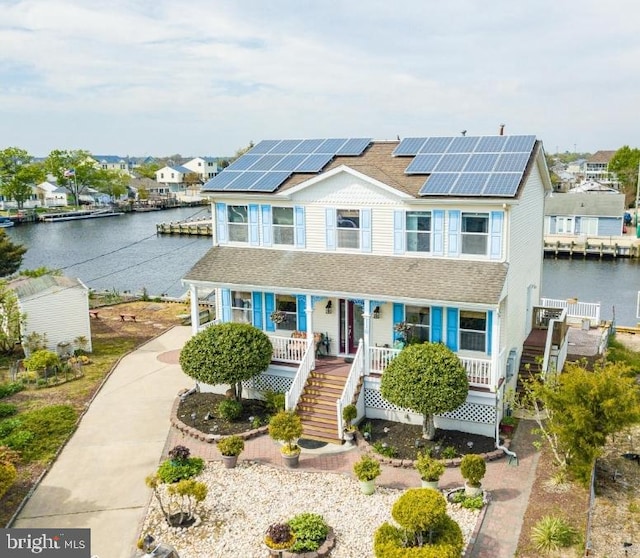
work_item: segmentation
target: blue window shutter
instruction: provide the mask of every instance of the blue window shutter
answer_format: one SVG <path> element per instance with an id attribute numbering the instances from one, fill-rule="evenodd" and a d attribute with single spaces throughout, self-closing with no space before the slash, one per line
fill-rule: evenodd
<path id="1" fill-rule="evenodd" d="M 361 245 L 361 252 L 372 252 L 372 221 L 371 209 L 361 209 L 360 213 L 361 219 L 361 236 L 362 240 Z"/>
<path id="2" fill-rule="evenodd" d="M 448 237 L 448 255 L 456 257 L 460 255 L 461 221 L 461 212 L 458 210 L 449 210 Z"/>
<path id="3" fill-rule="evenodd" d="M 272 209 L 270 205 L 261 205 L 262 229 L 262 240 L 264 246 L 272 246 Z"/>
<path id="4" fill-rule="evenodd" d="M 401 210 L 394 210 L 394 221 L 393 225 L 394 229 L 394 254 L 401 254 L 405 252 L 404 242 L 405 238 L 405 224 L 404 219 L 405 213 Z"/>
<path id="5" fill-rule="evenodd" d="M 306 331 L 307 327 L 306 304 L 306 295 L 297 295 L 297 303 L 296 307 L 297 313 L 297 329 L 300 331 Z"/>
<path id="6" fill-rule="evenodd" d="M 275 310 L 275 297 L 273 293 L 265 293 L 264 297 L 265 299 L 265 308 L 266 324 L 265 331 L 275 331 L 275 324 L 271 321 L 270 317 L 271 313 Z"/>
<path id="7" fill-rule="evenodd" d="M 452 351 L 457 352 L 458 348 L 458 328 L 459 324 L 458 309 L 456 308 L 447 308 L 447 323 L 446 327 L 447 331 L 447 335 L 446 344 Z"/>
<path id="8" fill-rule="evenodd" d="M 259 221 L 258 217 L 259 213 L 259 208 L 257 204 L 250 204 L 248 207 L 249 229 L 249 237 L 250 245 L 255 246 L 259 245 Z"/>
<path id="9" fill-rule="evenodd" d="M 225 244 L 228 242 L 228 238 L 227 231 L 228 233 L 227 222 L 227 209 L 226 204 L 222 203 L 216 203 L 216 214 L 217 236 L 217 240 L 219 244 Z"/>
<path id="10" fill-rule="evenodd" d="M 405 316 L 404 305 L 399 303 L 393 303 L 393 323 L 394 329 L 396 324 L 403 322 Z M 399 334 L 394 330 L 393 335 L 394 340 L 398 338 Z"/>
<path id="11" fill-rule="evenodd" d="M 430 341 L 434 343 L 438 343 L 442 342 L 443 338 L 443 307 L 431 307 L 431 337 Z"/>
<path id="12" fill-rule="evenodd" d="M 437 256 L 444 256 L 444 210 L 435 210 L 432 212 L 433 218 L 433 254 Z"/>
<path id="13" fill-rule="evenodd" d="M 504 213 L 501 211 L 492 211 L 490 219 L 490 259 L 501 259 L 502 253 L 503 223 L 504 219 Z"/>
<path id="14" fill-rule="evenodd" d="M 326 249 L 334 251 L 336 248 L 336 210 L 333 208 L 326 208 Z"/>
<path id="15" fill-rule="evenodd" d="M 222 295 L 222 322 L 228 322 L 232 321 L 231 316 L 231 293 L 230 289 L 222 289 L 221 293 Z"/>
<path id="16" fill-rule="evenodd" d="M 252 306 L 253 316 L 252 318 L 253 324 L 256 328 L 263 329 L 263 316 L 262 309 L 263 305 L 262 292 L 252 292 Z"/>
<path id="17" fill-rule="evenodd" d="M 300 206 L 294 206 L 294 226 L 295 246 L 299 248 L 304 248 L 306 245 L 305 220 L 305 216 L 304 207 Z"/>
<path id="18" fill-rule="evenodd" d="M 487 315 L 486 323 L 487 331 L 486 336 L 487 342 L 486 353 L 491 356 L 492 352 L 492 330 L 493 312 L 488 310 Z"/>

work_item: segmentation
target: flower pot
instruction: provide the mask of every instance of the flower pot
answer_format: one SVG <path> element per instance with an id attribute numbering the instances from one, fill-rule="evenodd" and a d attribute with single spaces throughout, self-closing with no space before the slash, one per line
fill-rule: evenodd
<path id="1" fill-rule="evenodd" d="M 345 430 L 343 436 L 345 441 L 348 445 L 352 445 L 354 441 L 355 436 L 355 432 L 352 430 Z"/>
<path id="2" fill-rule="evenodd" d="M 299 464 L 299 460 L 300 452 L 289 454 L 281 453 L 286 468 L 298 468 Z"/>
<path id="3" fill-rule="evenodd" d="M 421 480 L 421 484 L 422 488 L 429 488 L 433 489 L 438 490 L 438 481 L 429 481 L 422 479 Z"/>
<path id="4" fill-rule="evenodd" d="M 366 495 L 370 495 L 374 493 L 375 491 L 375 480 L 371 480 L 369 481 L 360 481 L 360 488 L 362 493 Z"/>
<path id="5" fill-rule="evenodd" d="M 235 468 L 235 467 L 237 463 L 238 457 L 237 455 L 231 456 L 227 456 L 223 455 L 222 458 L 223 463 L 225 468 L 229 469 L 231 468 Z"/>
<path id="6" fill-rule="evenodd" d="M 472 486 L 467 483 L 465 483 L 465 489 L 464 487 L 465 496 L 471 497 L 475 497 L 481 494 L 482 494 L 483 490 L 481 485 L 476 486 Z"/>

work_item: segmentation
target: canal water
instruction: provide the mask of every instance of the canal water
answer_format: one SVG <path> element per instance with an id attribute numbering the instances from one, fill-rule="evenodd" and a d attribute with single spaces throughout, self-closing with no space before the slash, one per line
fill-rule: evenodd
<path id="1" fill-rule="evenodd" d="M 13 240 L 27 246 L 28 250 L 24 257 L 23 268 L 32 269 L 43 266 L 62 270 L 66 275 L 78 277 L 92 289 L 139 292 L 145 289 L 151 295 L 183 296 L 185 289 L 179 280 L 211 246 L 211 239 L 207 237 L 156 235 L 156 224 L 162 222 L 209 218 L 209 207 L 195 207 L 143 213 L 134 213 L 113 217 L 55 223 L 27 224 L 4 229 Z M 614 316 L 618 325 L 635 325 L 640 321 L 636 316 L 637 297 L 640 290 L 640 262 L 636 259 L 601 260 L 565 259 L 545 259 L 543 266 L 543 283 L 540 296 L 561 299 L 575 298 L 584 302 L 600 302 L 602 319 L 611 320 Z"/>

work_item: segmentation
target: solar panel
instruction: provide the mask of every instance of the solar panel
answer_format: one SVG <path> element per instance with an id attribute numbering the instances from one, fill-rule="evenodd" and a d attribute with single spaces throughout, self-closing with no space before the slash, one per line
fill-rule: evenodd
<path id="1" fill-rule="evenodd" d="M 293 172 L 298 165 L 308 157 L 308 155 L 300 153 L 285 155 L 282 160 L 270 170 L 277 171 L 284 171 Z"/>
<path id="2" fill-rule="evenodd" d="M 494 172 L 522 172 L 526 166 L 530 153 L 501 153 L 494 168 Z"/>
<path id="3" fill-rule="evenodd" d="M 431 194 L 447 194 L 455 182 L 459 175 L 458 173 L 443 173 L 439 174 L 433 174 L 426 180 L 419 193 L 420 195 Z"/>
<path id="4" fill-rule="evenodd" d="M 434 169 L 442 157 L 442 154 L 420 154 L 415 156 L 415 157 L 405 171 L 406 174 L 430 174 Z"/>
<path id="5" fill-rule="evenodd" d="M 250 191 L 272 192 L 278 188 L 292 174 L 289 172 L 268 172 L 267 174 L 251 185 Z"/>
<path id="6" fill-rule="evenodd" d="M 263 157 L 263 155 L 257 154 L 246 154 L 238 158 L 225 169 L 225 171 L 231 170 L 236 171 L 240 171 L 247 170 L 261 158 Z"/>
<path id="7" fill-rule="evenodd" d="M 315 153 L 308 156 L 301 164 L 296 167 L 295 172 L 301 172 L 310 173 L 319 172 L 327 163 L 333 159 L 334 155 L 333 153 Z"/>
<path id="8" fill-rule="evenodd" d="M 313 152 L 326 140 L 322 139 L 308 139 L 302 141 L 296 148 L 292 150 L 292 153 L 303 153 L 308 154 Z"/>
<path id="9" fill-rule="evenodd" d="M 534 145 L 535 141 L 535 136 L 531 135 L 524 136 L 507 136 L 508 138 L 505 146 L 503 152 L 525 152 L 530 153 Z"/>
<path id="10" fill-rule="evenodd" d="M 461 172 L 470 156 L 469 154 L 447 154 L 449 153 L 443 155 L 436 167 L 435 166 L 434 172 Z"/>
<path id="11" fill-rule="evenodd" d="M 270 150 L 281 142 L 281 140 L 264 140 L 260 142 L 250 150 L 250 154 L 264 154 L 269 152 Z"/>
<path id="12" fill-rule="evenodd" d="M 349 156 L 357 156 L 361 155 L 371 142 L 371 138 L 351 138 L 339 149 L 337 150 L 336 155 Z"/>
<path id="13" fill-rule="evenodd" d="M 485 184 L 489 176 L 489 173 L 462 173 L 448 193 L 451 195 L 482 195 Z"/>
<path id="14" fill-rule="evenodd" d="M 523 173 L 493 173 L 489 175 L 488 180 L 482 193 L 483 196 L 511 196 L 515 195 Z"/>
<path id="15" fill-rule="evenodd" d="M 325 140 L 313 153 L 330 153 L 333 155 L 347 142 L 347 138 L 331 138 Z"/>
<path id="16" fill-rule="evenodd" d="M 228 185 L 224 190 L 229 191 L 235 190 L 242 191 L 249 190 L 252 185 L 267 174 L 266 172 L 260 172 L 246 171 L 239 174 L 238 178 Z"/>
<path id="17" fill-rule="evenodd" d="M 272 154 L 287 154 L 293 151 L 303 140 L 283 140 L 268 153 Z"/>
<path id="18" fill-rule="evenodd" d="M 206 183 L 203 187 L 203 191 L 220 191 L 222 190 L 237 178 L 240 176 L 241 172 L 235 172 L 225 169 L 220 173 Z"/>
<path id="19" fill-rule="evenodd" d="M 416 138 L 404 138 L 395 149 L 392 156 L 412 156 L 416 155 L 419 151 L 421 146 L 426 142 L 427 138 L 423 137 Z"/>
<path id="20" fill-rule="evenodd" d="M 282 161 L 285 156 L 281 154 L 279 155 L 268 154 L 263 156 L 254 164 L 250 168 L 250 170 L 255 171 L 268 171 L 272 169 L 275 165 Z"/>
<path id="21" fill-rule="evenodd" d="M 423 146 L 420 148 L 419 153 L 444 153 L 448 147 L 451 143 L 453 139 L 452 137 L 432 137 L 427 139 Z"/>
<path id="22" fill-rule="evenodd" d="M 448 153 L 470 153 L 474 151 L 474 149 L 480 138 L 479 137 L 463 136 L 455 137 L 449 146 L 447 150 Z"/>
<path id="23" fill-rule="evenodd" d="M 479 154 L 472 154 L 469 159 L 464 169 L 464 172 L 490 172 L 493 168 L 498 158 L 498 154 L 492 153 L 483 153 Z"/>
<path id="24" fill-rule="evenodd" d="M 503 151 L 503 148 L 506 143 L 507 136 L 486 136 L 480 138 L 480 140 L 476 146 L 475 152 L 499 152 Z"/>

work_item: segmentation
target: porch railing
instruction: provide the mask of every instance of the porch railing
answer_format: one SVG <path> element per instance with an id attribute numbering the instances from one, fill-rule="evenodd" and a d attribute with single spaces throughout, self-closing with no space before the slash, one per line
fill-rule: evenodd
<path id="1" fill-rule="evenodd" d="M 301 338 L 270 336 L 270 338 L 273 348 L 273 360 L 289 363 L 300 363 L 303 359 L 309 344 L 307 339 Z"/>
<path id="2" fill-rule="evenodd" d="M 339 437 L 341 436 L 344 429 L 342 411 L 344 407 L 352 403 L 354 397 L 361 377 L 364 375 L 364 348 L 363 341 L 360 339 L 356 353 L 340 398 L 336 401 L 336 407 Z"/>
<path id="3" fill-rule="evenodd" d="M 582 302 L 572 299 L 563 300 L 561 299 L 557 299 L 541 298 L 541 305 L 547 307 L 567 309 L 567 317 L 570 319 L 589 319 L 591 325 L 595 327 L 600 324 L 600 313 L 601 307 L 600 303 L 592 303 Z"/>
<path id="4" fill-rule="evenodd" d="M 303 391 L 310 373 L 313 368 L 314 362 L 315 348 L 313 343 L 309 342 L 304 353 L 302 360 L 294 378 L 290 388 L 285 395 L 285 410 L 294 410 Z"/>
<path id="5" fill-rule="evenodd" d="M 558 348 L 559 352 L 559 356 L 566 358 L 567 342 L 567 309 L 561 309 L 557 315 L 549 319 L 547 326 L 547 332 L 544 355 L 542 365 L 542 373 L 544 377 L 549 371 L 551 359 L 551 353 L 554 346 Z M 556 371 L 561 370 L 565 361 L 560 362 L 557 358 L 554 364 Z"/>
<path id="6" fill-rule="evenodd" d="M 458 355 L 467 372 L 468 381 L 471 386 L 478 387 L 490 387 L 495 380 L 492 377 L 492 363 L 491 359 L 485 358 L 476 358 Z M 370 363 L 370 373 L 382 374 L 390 362 L 399 354 L 400 350 L 386 347 L 370 347 L 369 353 Z"/>

